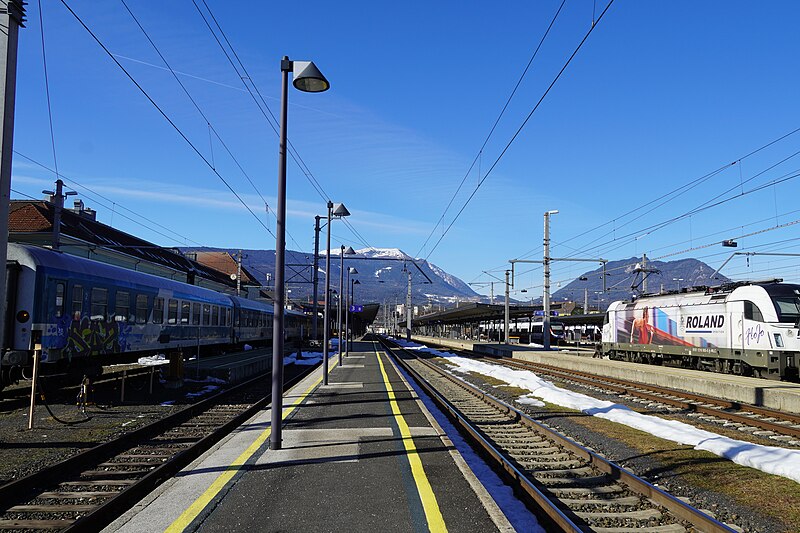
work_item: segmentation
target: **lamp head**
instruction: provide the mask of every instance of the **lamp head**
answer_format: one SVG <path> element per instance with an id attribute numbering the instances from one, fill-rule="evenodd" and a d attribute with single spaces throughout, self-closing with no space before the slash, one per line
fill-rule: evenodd
<path id="1" fill-rule="evenodd" d="M 359 280 L 355 280 L 353 283 L 355 284 L 353 285 L 357 285 L 361 283 L 360 282 Z"/>
<path id="2" fill-rule="evenodd" d="M 338 203 L 340 204 L 334 204 L 334 208 L 332 214 L 337 217 L 343 217 L 350 216 L 350 213 L 344 205 L 343 203 Z"/>
<path id="3" fill-rule="evenodd" d="M 341 247 L 344 249 L 343 253 L 346 255 L 355 255 L 356 253 L 352 247 L 350 246 L 348 246 L 345 250 L 344 247 L 344 246 Z"/>
<path id="4" fill-rule="evenodd" d="M 349 274 L 354 274 L 352 275 L 358 274 L 358 272 L 356 268 L 352 267 L 351 266 L 348 270 Z"/>
<path id="5" fill-rule="evenodd" d="M 293 69 L 294 73 L 293 84 L 296 89 L 305 92 L 322 92 L 330 89 L 330 84 L 323 74 L 319 70 L 313 62 L 309 61 L 293 61 Z"/>
<path id="6" fill-rule="evenodd" d="M 546 216 L 557 214 L 560 212 L 557 210 L 551 210 L 546 212 L 545 213 Z"/>

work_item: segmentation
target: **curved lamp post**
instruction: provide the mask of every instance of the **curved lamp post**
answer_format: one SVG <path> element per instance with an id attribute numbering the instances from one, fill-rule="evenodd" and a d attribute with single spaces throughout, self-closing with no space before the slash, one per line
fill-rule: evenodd
<path id="1" fill-rule="evenodd" d="M 346 339 L 346 335 L 342 335 L 342 299 L 344 295 L 345 299 L 347 294 L 345 291 L 346 289 L 344 286 L 344 255 L 355 255 L 355 252 L 352 247 L 341 245 L 340 254 L 340 275 L 339 292 L 340 296 L 338 304 L 338 311 L 337 315 L 338 321 L 337 331 L 338 335 L 338 364 L 342 366 L 342 341 Z"/>
<path id="2" fill-rule="evenodd" d="M 288 56 L 284 56 L 280 65 L 282 75 L 281 82 L 281 98 L 279 150 L 278 197 L 276 216 L 275 294 L 274 305 L 273 332 L 272 383 L 272 396 L 270 449 L 280 449 L 282 438 L 281 432 L 282 410 L 284 328 L 284 287 L 285 263 L 286 173 L 288 84 L 289 73 L 294 72 L 293 84 L 296 89 L 306 92 L 324 92 L 331 85 L 311 61 L 290 61 Z"/>

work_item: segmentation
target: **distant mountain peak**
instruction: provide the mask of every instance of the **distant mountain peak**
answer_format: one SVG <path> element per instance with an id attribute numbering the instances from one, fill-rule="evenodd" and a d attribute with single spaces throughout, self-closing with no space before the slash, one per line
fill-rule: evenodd
<path id="1" fill-rule="evenodd" d="M 355 251 L 358 254 L 366 257 L 379 258 L 384 258 L 406 260 L 412 260 L 411 256 L 405 253 L 401 250 L 397 248 L 364 248 Z"/>

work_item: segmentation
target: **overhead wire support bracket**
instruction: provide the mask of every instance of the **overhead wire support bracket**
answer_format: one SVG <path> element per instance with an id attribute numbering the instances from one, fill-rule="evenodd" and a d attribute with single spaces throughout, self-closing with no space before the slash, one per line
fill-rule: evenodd
<path id="1" fill-rule="evenodd" d="M 600 258 L 550 258 L 549 262 L 558 261 L 585 262 L 594 262 L 601 263 L 603 271 L 602 274 L 602 278 L 603 292 L 606 292 L 606 265 L 608 260 Z M 523 263 L 544 264 L 544 260 L 511 259 L 508 263 L 511 263 L 511 288 L 514 288 L 515 270 L 515 263 Z"/>

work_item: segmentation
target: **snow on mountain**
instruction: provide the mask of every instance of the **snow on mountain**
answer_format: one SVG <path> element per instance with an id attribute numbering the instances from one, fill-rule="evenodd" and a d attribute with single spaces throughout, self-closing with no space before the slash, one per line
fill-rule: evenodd
<path id="1" fill-rule="evenodd" d="M 401 250 L 396 248 L 364 248 L 362 249 L 356 250 L 356 253 L 365 257 L 374 258 L 384 258 L 404 260 L 411 260 L 412 258 Z"/>

